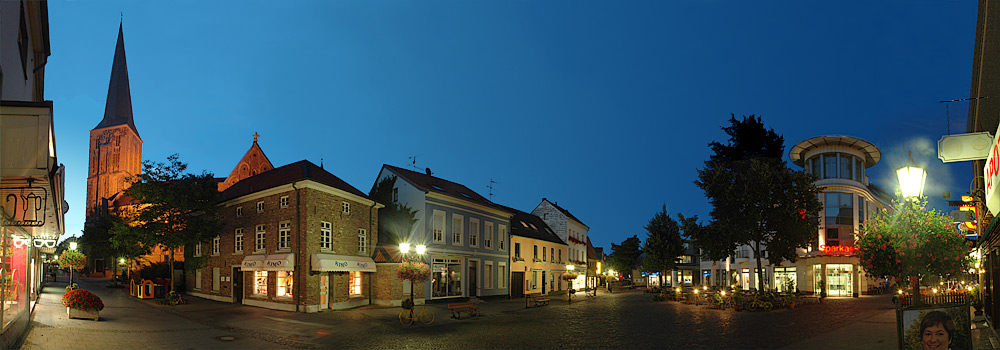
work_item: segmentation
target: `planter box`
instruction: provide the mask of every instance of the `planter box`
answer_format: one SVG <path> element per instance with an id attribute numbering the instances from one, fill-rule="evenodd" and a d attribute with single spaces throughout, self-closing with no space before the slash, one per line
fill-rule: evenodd
<path id="1" fill-rule="evenodd" d="M 70 319 L 76 318 L 83 319 L 92 319 L 95 321 L 99 321 L 99 311 L 95 310 L 90 310 L 90 311 L 71 308 L 67 307 L 67 318 Z"/>

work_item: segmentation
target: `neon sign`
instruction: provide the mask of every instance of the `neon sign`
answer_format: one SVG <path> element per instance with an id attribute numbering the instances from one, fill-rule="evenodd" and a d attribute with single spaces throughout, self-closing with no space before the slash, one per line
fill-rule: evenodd
<path id="1" fill-rule="evenodd" d="M 851 254 L 855 252 L 858 248 L 855 246 L 832 246 L 820 245 L 819 248 L 820 251 L 826 254 Z"/>
<path id="2" fill-rule="evenodd" d="M 977 219 L 978 214 L 976 208 L 976 206 L 972 205 L 964 205 L 959 207 L 959 211 L 971 211 L 973 214 L 973 220 Z M 964 222 L 966 227 L 971 230 L 975 230 L 977 227 L 974 221 Z M 964 202 L 966 197 L 968 197 L 963 195 L 962 198 Z"/>

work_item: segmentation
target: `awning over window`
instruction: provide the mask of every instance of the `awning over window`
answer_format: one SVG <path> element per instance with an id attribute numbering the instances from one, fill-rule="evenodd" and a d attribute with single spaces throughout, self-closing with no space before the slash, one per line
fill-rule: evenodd
<path id="1" fill-rule="evenodd" d="M 294 271 L 294 267 L 295 255 L 290 253 L 288 254 L 252 255 L 247 256 L 243 259 L 242 264 L 241 271 Z"/>
<path id="2" fill-rule="evenodd" d="M 376 272 L 375 262 L 369 257 L 358 256 L 338 255 L 319 253 L 312 253 L 312 271 L 349 271 Z"/>

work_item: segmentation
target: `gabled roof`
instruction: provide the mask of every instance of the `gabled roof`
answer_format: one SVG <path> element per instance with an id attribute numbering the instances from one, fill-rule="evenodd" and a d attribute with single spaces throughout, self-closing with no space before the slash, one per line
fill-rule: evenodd
<path id="1" fill-rule="evenodd" d="M 543 198 L 543 201 L 549 203 L 563 214 L 585 226 L 587 226 L 587 225 L 573 215 L 567 210 L 559 206 L 554 202 L 548 201 L 547 198 Z"/>
<path id="2" fill-rule="evenodd" d="M 598 254 L 594 246 L 592 245 L 588 235 L 587 242 L 587 258 L 590 259 L 600 260 L 601 258 Z"/>
<path id="3" fill-rule="evenodd" d="M 259 146 L 255 138 L 251 146 L 231 172 L 227 178 L 219 184 L 219 190 L 223 191 L 234 184 L 244 179 L 269 170 L 274 168 L 272 164 Z"/>
<path id="4" fill-rule="evenodd" d="M 498 205 L 501 208 L 514 214 L 510 223 L 510 234 L 522 237 L 535 239 L 566 245 L 542 219 L 537 216 L 509 207 Z"/>
<path id="5" fill-rule="evenodd" d="M 111 74 L 104 118 L 94 129 L 98 129 L 125 124 L 129 126 L 138 136 L 139 134 L 134 124 L 132 110 L 128 75 L 124 45 L 122 26 L 120 26 Z"/>
<path id="6" fill-rule="evenodd" d="M 377 245 L 374 250 L 372 258 L 375 263 L 397 263 L 402 262 L 398 247 L 392 248 L 391 246 L 381 245 Z"/>
<path id="7" fill-rule="evenodd" d="M 455 198 L 466 200 L 490 207 L 499 208 L 505 208 L 494 203 L 463 185 L 443 179 L 434 176 L 384 164 L 382 168 L 390 170 L 409 183 L 425 192 L 435 192 L 448 195 Z"/>
<path id="8" fill-rule="evenodd" d="M 238 182 L 223 191 L 220 201 L 225 201 L 245 195 L 298 181 L 307 179 L 331 186 L 363 198 L 371 199 L 368 196 L 334 175 L 306 160 L 302 160 L 249 177 Z"/>

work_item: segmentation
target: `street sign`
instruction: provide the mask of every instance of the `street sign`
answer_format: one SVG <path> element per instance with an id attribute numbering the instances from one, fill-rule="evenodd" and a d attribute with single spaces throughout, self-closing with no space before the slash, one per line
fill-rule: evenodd
<path id="1" fill-rule="evenodd" d="M 951 135 L 944 135 L 938 142 L 938 157 L 945 163 L 950 162 L 979 160 L 986 159 L 989 153 L 994 137 L 989 132 L 978 132 L 976 133 L 971 133 Z"/>

